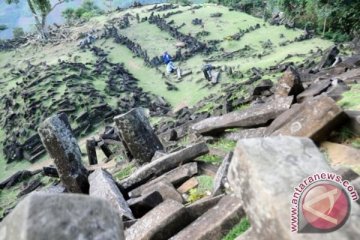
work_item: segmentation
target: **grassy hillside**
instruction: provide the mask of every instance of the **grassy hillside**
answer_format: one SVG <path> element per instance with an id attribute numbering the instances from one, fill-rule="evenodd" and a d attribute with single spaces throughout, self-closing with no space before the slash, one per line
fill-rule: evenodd
<path id="1" fill-rule="evenodd" d="M 184 70 L 191 70 L 192 74 L 179 81 L 175 76 L 164 77 L 165 66 L 160 66 L 158 70 L 144 65 L 144 61 L 136 56 L 124 46 L 115 43 L 113 39 L 100 39 L 95 42 L 95 46 L 102 48 L 108 55 L 108 60 L 114 63 L 124 63 L 125 68 L 139 80 L 138 85 L 146 92 L 162 96 L 176 109 L 186 106 L 191 106 L 210 94 L 220 92 L 223 84 L 247 80 L 249 69 L 255 67 L 263 69 L 284 61 L 293 61 L 298 63 L 310 55 L 310 50 L 325 49 L 333 43 L 317 38 L 299 42 L 291 42 L 302 34 L 301 30 L 289 30 L 282 26 L 271 26 L 262 20 L 243 13 L 232 11 L 225 7 L 207 4 L 200 8 L 192 11 L 193 6 L 181 7 L 171 10 L 156 12 L 161 15 L 176 11 L 183 11 L 166 18 L 167 22 L 173 21 L 173 26 L 185 25 L 179 28 L 180 32 L 194 36 L 201 32 L 206 31 L 209 35 L 198 37 L 200 41 L 209 44 L 213 40 L 219 40 L 217 47 L 219 51 L 213 51 L 209 55 L 197 54 L 185 61 L 174 63 Z M 89 50 L 81 50 L 77 47 L 78 41 L 70 40 L 57 45 L 35 46 L 31 45 L 9 52 L 0 52 L 0 85 L 2 90 L 0 95 L 4 95 L 21 82 L 23 78 L 11 73 L 25 68 L 28 62 L 34 65 L 44 61 L 51 66 L 56 66 L 60 60 L 82 63 L 95 63 L 97 59 Z M 149 10 L 154 6 L 146 6 L 94 18 L 81 26 L 77 26 L 72 29 L 73 33 L 85 33 L 91 30 L 101 30 L 110 20 L 119 18 L 130 12 L 130 27 L 118 31 L 140 45 L 147 51 L 150 58 L 161 55 L 164 51 L 168 51 L 171 55 L 175 55 L 177 39 L 172 38 L 167 32 L 161 31 L 157 26 L 146 21 L 138 23 L 134 15 L 139 14 L 140 18 L 151 16 Z M 227 66 L 245 74 L 242 78 L 230 78 L 225 73 L 221 75 L 220 84 L 213 86 L 209 86 L 202 76 L 201 68 L 207 59 L 217 59 L 211 64 L 222 67 Z M 92 78 L 83 77 L 81 83 L 90 85 L 106 96 L 105 101 L 115 109 L 118 98 L 105 95 L 105 77 L 92 76 Z M 30 168 L 30 163 L 23 161 L 6 165 L 0 144 L 0 179 L 5 178 L 18 169 Z M 259 24 L 260 28 L 248 32 L 239 40 L 231 40 L 230 36 Z M 241 50 L 234 58 L 227 60 L 220 57 L 224 54 L 248 47 L 248 51 Z M 64 77 L 72 73 L 58 69 L 52 81 L 60 81 Z M 66 89 L 65 82 L 56 87 L 56 98 L 60 99 Z M 34 97 L 40 99 L 47 87 L 39 85 Z M 170 82 L 177 87 L 179 91 L 167 91 L 166 81 Z M 204 26 L 192 24 L 192 20 L 196 18 L 202 19 Z M 15 101 L 23 107 L 23 100 L 19 96 Z M 4 138 L 4 131 L 0 128 L 0 143 Z M 81 106 L 76 106 L 76 115 L 83 110 Z M 210 17 L 215 13 L 222 13 L 222 17 Z M 286 41 L 292 41 L 285 46 L 279 46 Z M 46 107 L 50 107 L 52 102 L 43 103 Z M 267 76 L 275 81 L 277 76 Z M 42 161 L 46 161 L 48 157 L 44 157 Z M 2 124 L 5 119 L 0 119 Z"/>

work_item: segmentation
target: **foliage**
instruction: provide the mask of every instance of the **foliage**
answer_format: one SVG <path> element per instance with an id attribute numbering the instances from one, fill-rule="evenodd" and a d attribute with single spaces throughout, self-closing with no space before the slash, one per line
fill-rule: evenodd
<path id="1" fill-rule="evenodd" d="M 79 20 L 88 20 L 93 17 L 104 13 L 103 12 L 92 0 L 85 0 L 81 5 L 80 7 L 76 9 L 70 8 L 65 9 L 62 13 L 63 18 L 64 17 L 68 24 L 72 24 L 74 21 Z"/>
<path id="2" fill-rule="evenodd" d="M 7 29 L 8 27 L 6 25 L 2 24 L 0 24 L 0 31 L 3 31 Z"/>
<path id="3" fill-rule="evenodd" d="M 24 32 L 23 28 L 19 27 L 17 27 L 13 29 L 13 36 L 15 39 L 23 37 L 25 33 Z"/>
<path id="4" fill-rule="evenodd" d="M 208 154 L 204 155 L 198 158 L 199 161 L 204 161 L 202 162 L 210 163 L 216 165 L 220 164 L 222 160 L 219 156 L 215 155 Z"/>
<path id="5" fill-rule="evenodd" d="M 189 196 L 187 200 L 189 203 L 193 203 L 206 196 L 205 195 L 205 194 L 201 192 L 196 188 L 192 189 L 190 189 L 189 194 Z"/>
<path id="6" fill-rule="evenodd" d="M 38 32 L 43 39 L 47 39 L 46 26 L 46 21 L 47 17 L 52 10 L 57 6 L 65 2 L 72 1 L 70 0 L 58 0 L 53 3 L 49 0 L 27 0 L 28 5 L 35 19 L 36 23 L 36 28 Z M 18 4 L 20 0 L 6 0 L 4 1 L 8 4 Z"/>
<path id="7" fill-rule="evenodd" d="M 221 240 L 233 240 L 237 238 L 240 235 L 250 228 L 250 223 L 247 217 L 246 217 L 242 219 L 241 219 L 240 223 L 239 223 L 232 228 L 232 230 Z"/>
<path id="8" fill-rule="evenodd" d="M 240 6 L 239 8 L 244 11 L 249 13 L 253 9 L 264 8 L 264 17 L 278 11 L 283 11 L 289 19 L 294 21 L 298 27 L 305 27 L 311 22 L 315 30 L 323 35 L 328 32 L 344 34 L 341 36 L 338 34 L 330 39 L 335 39 L 338 41 L 343 41 L 348 39 L 344 35 L 352 35 L 355 33 L 360 31 L 360 1 L 358 0 L 353 1 L 347 0 L 267 0 L 269 1 L 261 0 L 257 0 L 253 1 L 249 0 L 211 0 L 209 1 L 220 3 L 229 6 Z"/>

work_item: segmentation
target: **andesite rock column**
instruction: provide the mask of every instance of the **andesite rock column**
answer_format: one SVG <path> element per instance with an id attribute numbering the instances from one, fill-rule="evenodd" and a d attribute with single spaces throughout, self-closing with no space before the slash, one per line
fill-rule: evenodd
<path id="1" fill-rule="evenodd" d="M 88 175 L 87 171 L 81 161 L 81 152 L 77 142 L 73 134 L 66 114 L 58 114 L 48 118 L 40 124 L 38 131 L 42 142 L 50 156 L 53 159 L 58 171 L 61 180 L 69 192 L 78 193 L 88 193 L 89 189 L 89 185 L 87 177 Z"/>
<path id="2" fill-rule="evenodd" d="M 130 152 L 133 157 L 141 164 L 143 164 L 151 161 L 152 158 L 156 151 L 163 150 L 163 146 L 151 127 L 150 123 L 146 117 L 142 108 L 135 108 L 124 114 L 115 117 L 114 119 L 119 130 L 122 138 Z"/>

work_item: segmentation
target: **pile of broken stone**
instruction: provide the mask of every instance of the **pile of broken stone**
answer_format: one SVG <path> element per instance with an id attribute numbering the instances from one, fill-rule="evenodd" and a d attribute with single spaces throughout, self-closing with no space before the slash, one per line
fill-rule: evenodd
<path id="1" fill-rule="evenodd" d="M 305 178 L 319 172 L 337 172 L 360 192 L 360 176 L 350 169 L 333 169 L 320 151 L 317 145 L 329 138 L 331 132 L 345 126 L 360 135 L 360 113 L 355 111 L 343 111 L 336 103 L 342 92 L 346 91 L 352 83 L 359 81 L 360 56 L 353 56 L 335 64 L 338 52 L 332 48 L 326 53 L 317 70 L 300 72 L 290 65 L 275 86 L 266 81 L 259 84 L 252 91 L 252 103 L 249 108 L 235 111 L 231 110 L 191 121 L 189 111 L 183 109 L 178 112 L 178 122 L 177 126 L 152 129 L 143 109 L 136 108 L 114 118 L 118 134 L 130 160 L 138 164 L 138 169 L 128 177 L 118 182 L 104 169 L 87 170 L 81 163 L 81 152 L 65 114 L 55 115 L 45 120 L 40 126 L 38 131 L 45 148 L 54 161 L 61 184 L 29 195 L 21 201 L 2 222 L 0 231 L 6 239 L 18 239 L 24 235 L 28 239 L 139 239 L 220 239 L 246 215 L 249 219 L 252 227 L 237 239 L 356 239 L 360 232 L 360 210 L 358 204 L 354 203 L 347 223 L 338 231 L 322 235 L 290 233 L 291 197 L 295 187 Z M 206 143 L 220 137 L 238 141 L 235 149 L 227 154 L 217 171 L 211 195 L 193 203 L 187 203 L 182 194 L 193 187 L 193 176 L 198 175 L 199 165 L 195 158 L 210 152 Z M 191 144 L 181 148 L 168 147 L 187 135 Z M 8 178 L 1 186 L 14 182 L 14 178 Z"/>

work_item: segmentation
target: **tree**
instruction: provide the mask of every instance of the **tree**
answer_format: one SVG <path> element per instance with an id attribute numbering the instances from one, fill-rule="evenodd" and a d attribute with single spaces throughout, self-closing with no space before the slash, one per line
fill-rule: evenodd
<path id="1" fill-rule="evenodd" d="M 2 24 L 0 24 L 0 32 L 6 30 L 8 27 L 6 25 Z"/>
<path id="2" fill-rule="evenodd" d="M 43 39 L 47 39 L 48 35 L 46 29 L 46 21 L 49 14 L 54 8 L 61 4 L 65 2 L 72 1 L 70 0 L 58 0 L 53 4 L 51 4 L 51 0 L 26 0 L 30 9 L 31 12 L 34 17 L 35 21 L 35 25 L 38 32 Z M 6 3 L 11 4 L 18 4 L 20 0 L 5 0 Z"/>
<path id="3" fill-rule="evenodd" d="M 23 28 L 19 27 L 17 27 L 13 29 L 13 37 L 16 39 L 23 37 L 25 33 L 24 32 Z"/>

